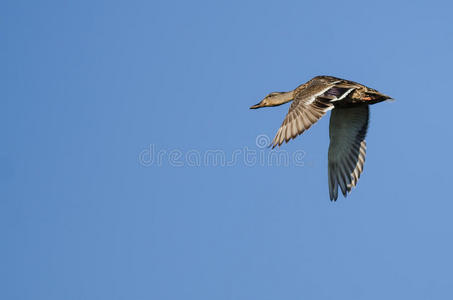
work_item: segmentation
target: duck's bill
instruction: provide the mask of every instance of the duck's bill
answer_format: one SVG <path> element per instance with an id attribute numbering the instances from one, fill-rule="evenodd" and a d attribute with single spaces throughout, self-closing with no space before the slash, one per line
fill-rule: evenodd
<path id="1" fill-rule="evenodd" d="M 259 103 L 254 105 L 249 108 L 251 109 L 256 109 L 262 107 L 261 102 Z"/>

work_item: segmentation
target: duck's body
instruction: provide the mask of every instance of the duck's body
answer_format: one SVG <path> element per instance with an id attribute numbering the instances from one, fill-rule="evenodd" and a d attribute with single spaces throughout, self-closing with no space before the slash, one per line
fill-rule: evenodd
<path id="1" fill-rule="evenodd" d="M 328 111 L 333 109 L 331 116 L 329 130 L 330 142 L 328 158 L 330 200 L 337 200 L 339 185 L 344 196 L 355 186 L 362 172 L 365 158 L 366 148 L 365 138 L 368 124 L 369 112 L 369 105 L 391 99 L 391 98 L 373 89 L 358 83 L 330 76 L 318 76 L 288 92 L 271 93 L 259 103 L 251 107 L 252 109 L 269 106 L 276 106 L 293 101 L 285 118 L 272 143 L 272 147 L 279 146 L 283 143 L 295 138 L 309 128 L 316 122 Z"/>

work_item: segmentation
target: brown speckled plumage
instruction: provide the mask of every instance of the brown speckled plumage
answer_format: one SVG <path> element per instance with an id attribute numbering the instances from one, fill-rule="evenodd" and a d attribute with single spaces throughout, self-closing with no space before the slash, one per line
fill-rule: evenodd
<path id="1" fill-rule="evenodd" d="M 332 110 L 329 129 L 330 141 L 328 159 L 329 191 L 331 200 L 335 201 L 338 196 L 338 185 L 345 197 L 356 184 L 362 172 L 365 159 L 366 149 L 365 137 L 368 125 L 369 113 L 369 105 L 392 99 L 374 89 L 352 81 L 330 76 L 318 76 L 288 92 L 279 92 L 271 93 L 259 103 L 251 107 L 252 109 L 269 106 L 277 106 L 292 101 L 288 112 L 271 145 L 273 148 L 298 136 L 308 129 L 322 117 L 327 111 Z"/>

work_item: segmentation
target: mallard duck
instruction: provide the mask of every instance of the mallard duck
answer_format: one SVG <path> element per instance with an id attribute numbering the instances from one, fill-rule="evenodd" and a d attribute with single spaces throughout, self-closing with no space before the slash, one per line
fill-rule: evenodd
<path id="1" fill-rule="evenodd" d="M 365 160 L 366 148 L 365 136 L 367 131 L 369 116 L 369 105 L 388 100 L 392 100 L 392 98 L 364 85 L 351 81 L 329 76 L 317 76 L 293 90 L 288 92 L 274 92 L 269 94 L 259 103 L 249 108 L 254 109 L 281 105 L 288 102 L 293 101 L 283 122 L 271 144 L 272 148 L 279 146 L 283 143 L 295 138 L 309 128 L 323 116 L 327 111 L 332 110 L 329 128 L 330 143 L 328 153 L 328 177 L 330 200 L 337 201 L 339 185 L 345 198 L 353 186 L 355 187 L 362 172 Z"/>

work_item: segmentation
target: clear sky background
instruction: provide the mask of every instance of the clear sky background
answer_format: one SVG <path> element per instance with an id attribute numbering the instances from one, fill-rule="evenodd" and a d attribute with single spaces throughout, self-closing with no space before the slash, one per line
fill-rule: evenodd
<path id="1" fill-rule="evenodd" d="M 453 299 L 452 110 L 453 27 L 451 2 L 423 1 L 263 1 L 13 1 L 1 2 L 0 91 L 0 299 L 157 299 Z M 256 136 L 263 134 L 273 137 L 287 111 L 288 105 L 254 111 L 248 109 L 271 91 L 289 91 L 315 75 L 333 75 L 360 82 L 396 98 L 394 103 L 382 103 L 372 106 L 365 169 L 357 187 L 345 200 L 341 195 L 336 203 L 329 201 L 327 178 L 328 116 L 279 151 L 290 156 L 303 151 L 303 166 L 244 162 L 244 150 L 268 155 L 270 150 L 256 146 Z M 228 157 L 239 152 L 238 159 L 225 167 L 203 162 L 204 155 L 214 149 Z M 190 165 L 186 153 L 203 158 L 196 166 Z M 160 164 L 152 160 L 151 151 L 163 153 Z"/>

